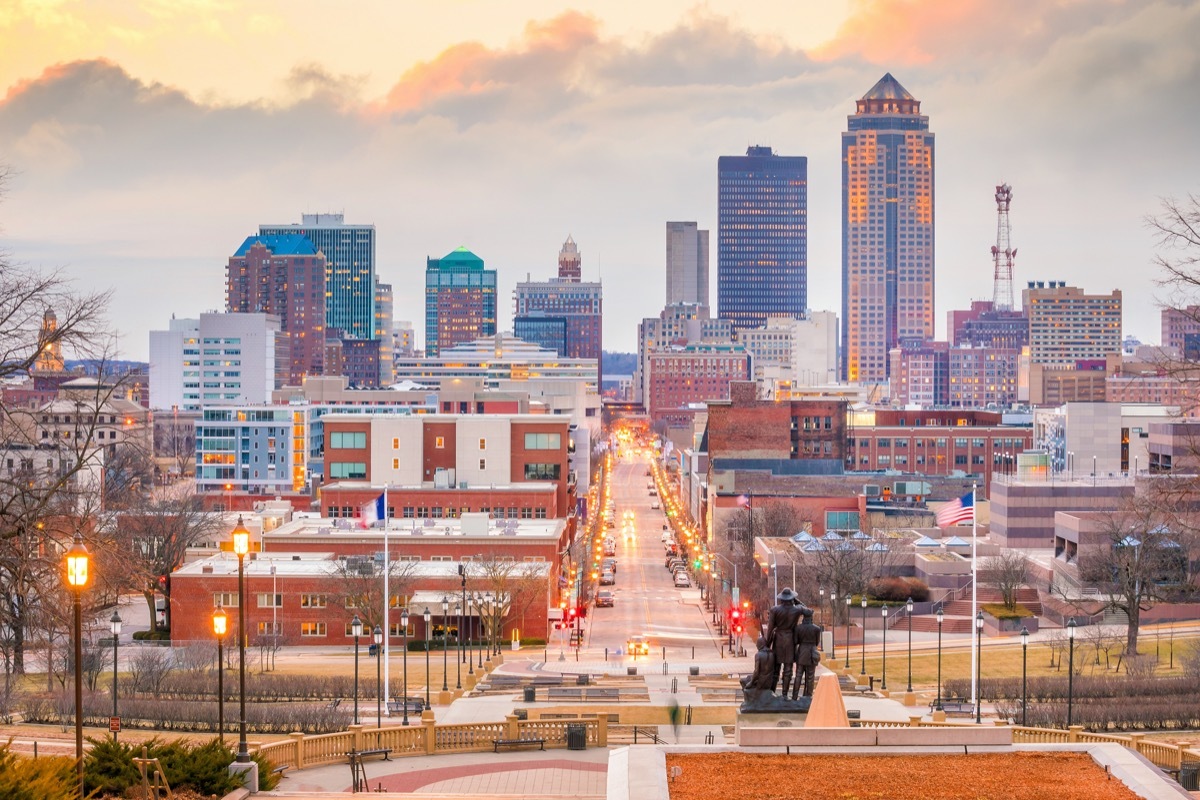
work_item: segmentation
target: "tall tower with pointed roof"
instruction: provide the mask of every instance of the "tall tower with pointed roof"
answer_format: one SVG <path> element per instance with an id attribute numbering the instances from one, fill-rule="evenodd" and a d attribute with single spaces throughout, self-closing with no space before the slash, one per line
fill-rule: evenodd
<path id="1" fill-rule="evenodd" d="M 569 234 L 559 253 L 558 260 L 558 276 L 560 280 L 578 283 L 581 279 L 581 256 L 572 236 Z"/>
<path id="2" fill-rule="evenodd" d="M 932 340 L 934 333 L 934 134 L 929 131 L 928 117 L 920 113 L 920 103 L 888 72 L 856 104 L 856 113 L 848 116 L 848 128 L 842 135 L 842 250 L 843 254 L 842 317 L 843 378 L 858 383 L 880 383 L 888 379 L 890 351 L 902 344 Z"/>

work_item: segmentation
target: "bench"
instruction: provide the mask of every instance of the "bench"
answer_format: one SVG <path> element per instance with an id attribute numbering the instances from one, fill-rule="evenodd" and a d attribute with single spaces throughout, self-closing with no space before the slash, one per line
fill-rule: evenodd
<path id="1" fill-rule="evenodd" d="M 620 690 L 616 688 L 587 688 L 585 691 L 585 700 L 611 700 L 620 701 Z"/>
<path id="2" fill-rule="evenodd" d="M 326 708 L 331 710 L 339 707 L 342 701 L 341 697 L 332 699 L 326 707 Z"/>
<path id="3" fill-rule="evenodd" d="M 946 713 L 975 714 L 975 705 L 968 701 L 942 701 L 942 710 Z M 937 704 L 936 701 L 930 704 L 930 712 L 933 713 L 936 709 Z"/>
<path id="4" fill-rule="evenodd" d="M 381 748 L 379 749 L 357 751 L 349 751 L 347 755 L 352 764 L 356 761 L 361 762 L 364 758 L 378 756 L 382 756 L 385 761 L 390 761 L 390 754 L 393 748 Z"/>
<path id="5" fill-rule="evenodd" d="M 501 746 L 521 747 L 526 746 L 538 745 L 541 750 L 545 749 L 545 738 L 519 738 L 517 739 L 497 739 L 493 740 L 494 748 L 494 752 L 498 752 Z"/>
<path id="6" fill-rule="evenodd" d="M 409 714 L 421 714 L 424 710 L 424 703 L 423 699 L 415 697 L 410 697 L 403 700 L 391 700 L 387 701 L 387 707 L 389 714 L 395 715 L 405 713 L 406 709 Z"/>
<path id="7" fill-rule="evenodd" d="M 582 699 L 582 690 L 579 688 L 557 687 L 551 687 L 547 690 L 548 696 L 548 700 L 578 700 Z"/>

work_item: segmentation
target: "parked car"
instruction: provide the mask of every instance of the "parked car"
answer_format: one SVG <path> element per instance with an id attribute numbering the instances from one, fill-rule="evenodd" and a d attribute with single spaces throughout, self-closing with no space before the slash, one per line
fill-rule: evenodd
<path id="1" fill-rule="evenodd" d="M 661 504 L 657 501 L 653 501 L 650 506 L 652 510 L 657 510 L 661 508 Z"/>
<path id="2" fill-rule="evenodd" d="M 597 593 L 595 603 L 595 607 L 614 607 L 614 596 L 613 592 L 606 590 L 602 590 Z"/>
<path id="3" fill-rule="evenodd" d="M 615 573 L 617 570 L 617 560 L 614 558 L 605 558 L 601 564 L 602 570 L 607 570 Z"/>
<path id="4" fill-rule="evenodd" d="M 615 575 L 610 570 L 605 570 L 601 572 L 600 579 L 600 585 L 615 585 Z"/>
<path id="5" fill-rule="evenodd" d="M 690 581 L 686 573 L 681 571 L 676 573 L 674 577 L 674 584 L 676 588 L 690 588 Z"/>

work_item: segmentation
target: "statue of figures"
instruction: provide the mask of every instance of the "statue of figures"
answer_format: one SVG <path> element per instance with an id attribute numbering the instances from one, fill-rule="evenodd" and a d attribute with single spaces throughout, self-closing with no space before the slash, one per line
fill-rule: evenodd
<path id="1" fill-rule="evenodd" d="M 805 606 L 802 610 L 802 623 L 795 628 L 797 674 L 792 696 L 795 700 L 799 694 L 801 683 L 803 679 L 803 695 L 810 698 L 813 693 L 816 667 L 820 660 L 819 648 L 823 631 L 823 627 L 813 623 L 813 610 Z"/>
<path id="2" fill-rule="evenodd" d="M 798 597 L 791 588 L 785 588 L 777 597 L 778 604 L 770 609 L 766 637 L 767 644 L 772 650 L 775 662 L 774 672 L 775 678 L 771 688 L 774 692 L 779 685 L 780 672 L 782 671 L 782 687 L 780 695 L 786 697 L 791 681 L 796 654 L 795 641 L 795 629 L 801 613 L 801 608 L 794 605 Z"/>
<path id="3" fill-rule="evenodd" d="M 757 640 L 757 652 L 754 659 L 754 669 L 752 674 L 743 678 L 741 682 L 744 690 L 770 690 L 775 680 L 775 671 L 774 656 L 767 646 L 765 637 L 760 636 Z"/>

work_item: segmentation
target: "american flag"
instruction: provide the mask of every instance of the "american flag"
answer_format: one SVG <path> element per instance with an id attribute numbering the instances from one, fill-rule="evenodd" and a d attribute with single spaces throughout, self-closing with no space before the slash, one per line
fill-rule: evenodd
<path id="1" fill-rule="evenodd" d="M 943 528 L 974 519 L 974 493 L 971 492 L 947 504 L 939 510 L 936 516 L 936 524 L 939 528 Z"/>

